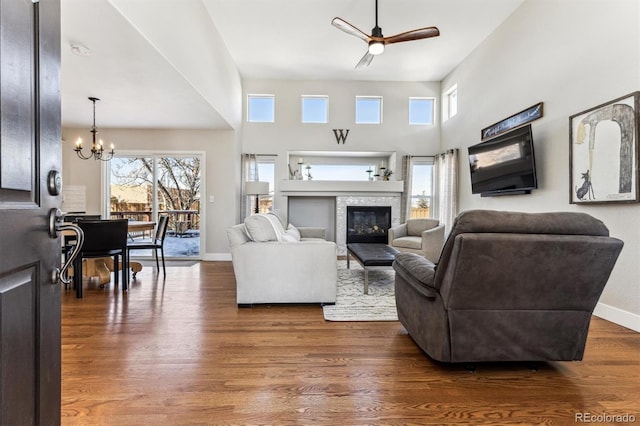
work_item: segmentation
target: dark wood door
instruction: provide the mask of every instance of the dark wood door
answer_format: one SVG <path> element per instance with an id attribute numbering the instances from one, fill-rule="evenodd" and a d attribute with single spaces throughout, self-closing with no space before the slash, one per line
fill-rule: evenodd
<path id="1" fill-rule="evenodd" d="M 60 0 L 0 0 L 0 409 L 0 425 L 59 424 L 61 387 L 60 366 L 60 307 L 61 301 L 60 286 L 52 283 L 52 273 L 60 263 L 60 242 L 48 234 L 48 212 L 61 204 L 54 188 L 47 185 L 49 172 L 61 170 L 60 51 Z"/>

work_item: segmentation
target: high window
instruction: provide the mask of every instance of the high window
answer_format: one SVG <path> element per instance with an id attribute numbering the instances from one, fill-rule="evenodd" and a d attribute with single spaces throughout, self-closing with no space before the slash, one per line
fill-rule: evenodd
<path id="1" fill-rule="evenodd" d="M 376 96 L 356 96 L 355 105 L 355 120 L 356 124 L 382 124 L 382 97 Z"/>
<path id="2" fill-rule="evenodd" d="M 247 122 L 254 122 L 271 123 L 275 122 L 275 99 L 274 95 L 257 95 L 249 94 L 247 102 Z"/>
<path id="3" fill-rule="evenodd" d="M 328 123 L 328 96 L 318 96 L 302 95 L 302 123 Z"/>
<path id="4" fill-rule="evenodd" d="M 435 101 L 433 98 L 411 97 L 409 100 L 409 125 L 433 125 L 434 121 L 434 107 Z"/>
<path id="5" fill-rule="evenodd" d="M 454 85 L 444 92 L 443 101 L 443 122 L 451 118 L 457 114 L 458 108 L 458 103 L 457 99 L 458 95 L 457 90 L 457 85 Z"/>
<path id="6" fill-rule="evenodd" d="M 340 155 L 329 155 L 325 156 L 319 155 L 304 156 L 304 153 L 291 153 L 290 158 L 289 169 L 290 179 L 297 180 L 365 181 L 370 180 L 379 180 L 383 179 L 382 175 L 386 169 L 380 169 L 389 164 L 389 157 L 382 154 L 380 155 L 356 156 L 348 155 L 344 156 Z M 263 180 L 262 175 L 260 175 L 260 180 Z"/>
<path id="7" fill-rule="evenodd" d="M 310 164 L 304 168 L 303 178 L 308 181 L 308 175 L 311 174 L 313 180 L 337 180 L 360 181 L 367 181 L 370 174 L 367 173 L 368 170 L 376 170 L 373 166 L 366 164 Z"/>

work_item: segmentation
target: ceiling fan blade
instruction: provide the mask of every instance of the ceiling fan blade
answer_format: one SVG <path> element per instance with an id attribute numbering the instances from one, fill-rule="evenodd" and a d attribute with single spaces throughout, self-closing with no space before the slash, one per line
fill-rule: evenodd
<path id="1" fill-rule="evenodd" d="M 384 43 L 387 44 L 416 40 L 433 37 L 436 37 L 440 35 L 440 33 L 437 27 L 427 27 L 425 28 L 417 29 L 384 38 Z"/>
<path id="2" fill-rule="evenodd" d="M 368 50 L 367 51 L 360 61 L 356 64 L 355 69 L 360 69 L 366 67 L 368 67 L 374 57 Z"/>
<path id="3" fill-rule="evenodd" d="M 370 36 L 366 34 L 356 27 L 347 22 L 340 18 L 337 17 L 332 20 L 331 24 L 335 27 L 341 30 L 346 33 L 357 37 L 368 43 L 370 39 Z"/>

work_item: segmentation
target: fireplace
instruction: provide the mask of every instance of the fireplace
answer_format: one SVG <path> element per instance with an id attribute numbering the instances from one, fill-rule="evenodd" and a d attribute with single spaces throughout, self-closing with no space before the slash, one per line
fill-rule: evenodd
<path id="1" fill-rule="evenodd" d="M 391 225 L 391 206 L 347 206 L 347 213 L 346 240 L 347 244 L 352 243 L 378 243 L 387 244 L 388 240 L 388 230 Z"/>

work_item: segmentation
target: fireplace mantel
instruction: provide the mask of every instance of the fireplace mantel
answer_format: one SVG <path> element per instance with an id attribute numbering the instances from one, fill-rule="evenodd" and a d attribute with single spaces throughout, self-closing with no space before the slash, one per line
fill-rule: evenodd
<path id="1" fill-rule="evenodd" d="M 392 195 L 393 194 L 400 195 L 403 191 L 403 181 L 389 180 L 391 181 L 331 181 L 321 180 L 315 181 L 301 180 L 283 180 L 279 182 L 279 191 L 284 196 L 335 196 L 358 193 L 375 193 Z"/>
<path id="2" fill-rule="evenodd" d="M 396 226 L 400 224 L 400 210 L 403 181 L 280 181 L 282 185 L 280 189 L 282 195 L 287 199 L 289 220 L 298 226 L 323 226 L 329 230 L 328 234 L 336 241 L 338 255 L 346 255 L 347 212 L 348 206 L 391 206 L 391 226 Z M 291 207 L 294 203 L 299 215 L 291 214 Z"/>

